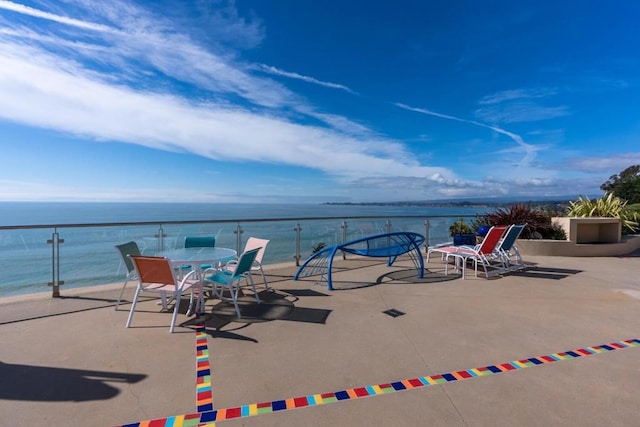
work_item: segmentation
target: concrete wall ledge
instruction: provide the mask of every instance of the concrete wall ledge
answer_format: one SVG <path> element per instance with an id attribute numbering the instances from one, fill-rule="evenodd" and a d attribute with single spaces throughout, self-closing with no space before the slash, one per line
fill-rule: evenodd
<path id="1" fill-rule="evenodd" d="M 586 257 L 620 256 L 628 254 L 640 249 L 640 235 L 626 235 L 621 238 L 620 243 L 577 243 L 573 241 L 565 240 L 529 239 L 518 239 L 517 244 L 518 250 L 524 258 L 526 255 L 555 256 Z"/>

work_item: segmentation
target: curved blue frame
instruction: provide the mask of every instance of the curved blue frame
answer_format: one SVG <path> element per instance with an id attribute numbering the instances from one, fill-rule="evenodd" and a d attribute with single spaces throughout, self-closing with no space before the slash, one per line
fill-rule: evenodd
<path id="1" fill-rule="evenodd" d="M 421 234 L 410 232 L 395 232 L 375 235 L 328 247 L 311 255 L 299 268 L 293 279 L 297 281 L 299 277 L 306 277 L 316 274 L 326 275 L 328 290 L 333 290 L 332 281 L 332 267 L 334 255 L 339 251 L 367 257 L 384 257 L 389 259 L 387 265 L 391 266 L 400 255 L 408 253 L 418 273 L 418 278 L 423 278 L 424 262 L 419 246 L 424 243 L 425 239 Z"/>

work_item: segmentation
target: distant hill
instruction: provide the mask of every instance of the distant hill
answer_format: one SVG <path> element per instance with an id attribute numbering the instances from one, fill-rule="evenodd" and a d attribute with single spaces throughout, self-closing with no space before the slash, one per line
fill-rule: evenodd
<path id="1" fill-rule="evenodd" d="M 507 208 L 515 204 L 523 204 L 535 209 L 563 212 L 568 208 L 569 202 L 577 199 L 577 197 L 568 196 L 564 197 L 544 198 L 487 198 L 452 200 L 404 201 L 378 202 L 326 202 L 322 204 L 328 205 L 377 206 L 429 207 L 480 207 L 484 208 L 488 207 L 503 208 Z M 594 198 L 600 197 L 596 195 Z"/>

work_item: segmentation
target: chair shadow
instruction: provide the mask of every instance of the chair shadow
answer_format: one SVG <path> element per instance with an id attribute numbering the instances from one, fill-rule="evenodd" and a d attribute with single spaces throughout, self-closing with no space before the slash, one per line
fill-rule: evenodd
<path id="1" fill-rule="evenodd" d="M 555 280 L 560 280 L 565 278 L 582 272 L 584 270 L 579 270 L 558 268 L 544 267 L 536 265 L 537 266 L 531 266 L 519 271 L 515 271 L 508 274 L 513 276 L 544 279 Z"/>
<path id="2" fill-rule="evenodd" d="M 254 323 L 260 323 L 278 320 L 325 324 L 332 310 L 327 310 L 294 306 L 299 299 L 295 294 L 280 290 L 266 290 L 258 293 L 262 303 L 257 303 L 253 296 L 242 296 L 237 300 L 242 316 L 238 317 L 231 302 L 219 301 L 207 312 L 182 324 L 182 326 L 195 326 L 203 325 L 208 334 L 213 337 L 243 340 L 257 342 L 255 339 L 232 332 L 242 329 Z M 318 292 L 308 290 L 313 295 L 325 295 Z M 297 293 L 306 294 L 300 290 L 296 290 Z M 225 328 L 233 324 L 232 328 Z"/>
<path id="3" fill-rule="evenodd" d="M 93 303 L 98 304 L 86 307 L 74 306 L 68 307 L 61 304 L 60 307 L 56 307 L 57 312 L 42 314 L 36 314 L 31 311 L 22 313 L 19 318 L 4 321 L 0 321 L 0 325 L 22 322 L 71 314 L 79 313 L 107 308 L 115 306 L 116 300 L 108 298 L 101 298 L 77 296 L 61 296 L 56 298 L 62 301 L 65 300 Z M 129 302 L 125 301 L 120 304 L 126 304 Z"/>
<path id="4" fill-rule="evenodd" d="M 75 402 L 101 400 L 112 398 L 119 394 L 120 390 L 107 383 L 124 383 L 129 384 L 136 383 L 146 378 L 146 374 L 136 374 L 100 371 L 96 371 L 5 363 L 0 361 L 0 399 L 11 400 L 36 401 L 50 401 L 54 402 L 71 401 Z"/>
<path id="5" fill-rule="evenodd" d="M 462 275 L 453 273 L 446 275 L 442 272 L 432 271 L 428 269 L 424 269 L 422 278 L 418 277 L 416 269 L 408 269 L 404 270 L 399 270 L 383 274 L 378 278 L 376 283 L 379 284 L 383 283 L 388 284 L 419 283 L 435 283 L 449 281 L 459 279 Z M 386 282 L 385 279 L 389 279 Z"/>

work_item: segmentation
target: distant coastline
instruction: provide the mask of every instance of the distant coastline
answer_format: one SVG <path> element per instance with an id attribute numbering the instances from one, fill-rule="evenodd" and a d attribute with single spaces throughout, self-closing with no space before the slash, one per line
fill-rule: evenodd
<path id="1" fill-rule="evenodd" d="M 347 206 L 369 206 L 410 207 L 443 208 L 507 208 L 516 204 L 525 205 L 537 210 L 565 211 L 568 207 L 570 201 L 575 200 L 575 198 L 566 198 L 550 200 L 541 199 L 535 200 L 467 200 L 454 201 L 452 200 L 428 201 L 407 201 L 385 202 L 329 202 L 321 203 L 324 205 Z"/>

